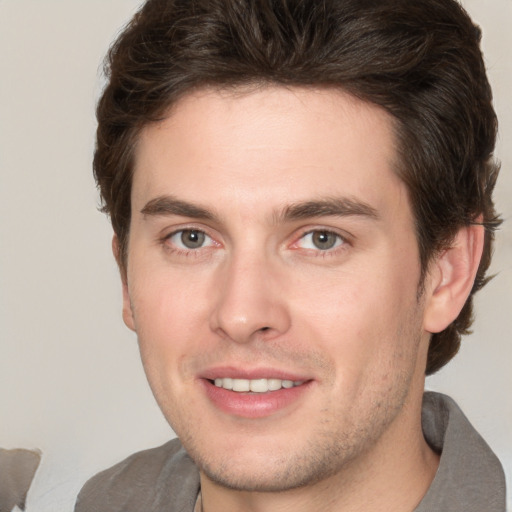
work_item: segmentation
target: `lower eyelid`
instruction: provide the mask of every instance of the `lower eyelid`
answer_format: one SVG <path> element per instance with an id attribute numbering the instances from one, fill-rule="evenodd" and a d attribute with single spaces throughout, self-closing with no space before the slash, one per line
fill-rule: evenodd
<path id="1" fill-rule="evenodd" d="M 183 227 L 183 228 L 175 230 L 163 236 L 159 239 L 159 243 L 165 247 L 169 251 L 185 255 L 189 253 L 197 253 L 202 249 L 206 249 L 218 246 L 219 245 L 213 237 L 208 234 L 205 230 L 193 227 Z M 205 241 L 204 245 L 194 248 L 187 247 L 182 243 L 178 241 L 173 241 L 174 237 L 178 236 L 187 231 L 195 231 L 199 233 L 203 233 L 205 237 Z"/>
<path id="2" fill-rule="evenodd" d="M 159 238 L 159 243 L 167 247 L 168 250 L 184 254 L 197 252 L 201 249 L 206 249 L 212 247 L 220 246 L 221 244 L 217 243 L 214 238 L 205 231 L 194 227 L 185 227 L 171 232 Z M 326 255 L 337 252 L 337 250 L 341 250 L 346 246 L 351 244 L 344 235 L 332 230 L 319 228 L 309 230 L 301 234 L 292 245 L 292 248 L 303 249 Z M 301 247 L 300 243 L 305 237 L 319 232 L 334 235 L 337 239 L 334 246 L 330 248 L 324 249 L 316 247 Z M 196 248 L 190 248 L 172 241 L 173 237 L 181 234 L 186 231 L 196 231 L 205 234 L 205 244 Z"/>
<path id="3" fill-rule="evenodd" d="M 316 233 L 324 233 L 335 236 L 337 240 L 336 241 L 334 246 L 323 250 L 318 247 L 309 247 L 305 249 L 312 250 L 320 252 L 326 252 L 333 251 L 348 243 L 346 238 L 340 234 L 334 231 L 325 229 L 314 229 L 306 232 L 302 234 L 294 245 L 299 245 L 300 241 L 305 239 L 308 235 L 312 235 Z"/>

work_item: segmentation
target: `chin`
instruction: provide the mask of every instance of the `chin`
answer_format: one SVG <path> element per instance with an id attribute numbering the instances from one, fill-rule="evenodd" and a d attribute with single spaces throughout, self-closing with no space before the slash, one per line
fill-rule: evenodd
<path id="1" fill-rule="evenodd" d="M 197 453 L 194 447 L 186 447 L 189 454 L 196 463 L 200 470 L 202 475 L 218 486 L 238 491 L 253 492 L 282 492 L 312 485 L 328 478 L 340 472 L 346 464 L 353 459 L 357 451 L 356 447 L 330 440 L 323 445 L 312 446 L 309 442 L 306 447 L 297 444 L 293 447 L 289 447 L 287 452 L 281 448 L 269 449 L 268 445 L 259 450 L 244 450 L 238 453 L 232 449 L 222 454 L 210 452 Z"/>
<path id="2" fill-rule="evenodd" d="M 320 473 L 313 469 L 311 475 L 311 468 L 305 468 L 304 466 L 282 467 L 277 466 L 269 467 L 262 468 L 248 467 L 242 468 L 239 466 L 229 468 L 216 466 L 213 468 L 209 466 L 202 467 L 201 471 L 210 481 L 219 486 L 237 491 L 254 492 L 282 492 L 310 485 L 329 476 Z"/>

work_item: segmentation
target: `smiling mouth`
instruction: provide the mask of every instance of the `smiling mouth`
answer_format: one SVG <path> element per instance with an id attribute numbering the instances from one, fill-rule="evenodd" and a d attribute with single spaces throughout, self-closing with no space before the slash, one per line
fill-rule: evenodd
<path id="1" fill-rule="evenodd" d="M 216 378 L 209 382 L 211 382 L 217 387 L 236 392 L 242 393 L 246 393 L 250 392 L 255 393 L 266 393 L 283 389 L 288 389 L 302 385 L 306 381 L 296 381 L 271 378 L 267 379 L 243 379 L 229 378 Z"/>

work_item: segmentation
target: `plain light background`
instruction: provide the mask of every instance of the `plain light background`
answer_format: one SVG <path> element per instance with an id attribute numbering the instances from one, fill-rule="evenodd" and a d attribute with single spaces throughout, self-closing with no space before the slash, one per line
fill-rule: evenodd
<path id="1" fill-rule="evenodd" d="M 110 248 L 111 228 L 106 218 L 97 211 L 98 199 L 91 171 L 95 124 L 94 106 L 102 86 L 101 61 L 112 39 L 137 8 L 139 0 L 0 0 L 0 447 L 40 448 L 44 457 L 29 495 L 27 512 L 56 512 L 72 510 L 77 491 L 89 476 L 138 450 L 162 444 L 174 435 L 157 408 L 142 372 L 135 336 L 122 324 L 120 283 Z M 512 484 L 512 129 L 512 32 L 512 0 L 467 0 L 463 3 L 483 29 L 486 60 L 501 124 L 497 154 L 503 167 L 496 194 L 496 202 L 506 221 L 497 238 L 493 272 L 499 275 L 478 295 L 475 333 L 464 340 L 461 352 L 453 362 L 427 382 L 427 387 L 452 395 L 504 463 L 510 488 Z"/>

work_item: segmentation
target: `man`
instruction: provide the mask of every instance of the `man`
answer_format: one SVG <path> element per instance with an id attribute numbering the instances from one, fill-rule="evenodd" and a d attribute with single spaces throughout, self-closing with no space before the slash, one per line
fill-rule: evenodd
<path id="1" fill-rule="evenodd" d="M 324 0 L 173 0 L 148 0 L 113 46 L 109 56 L 109 82 L 99 103 L 95 174 L 115 232 L 113 248 L 122 275 L 125 324 L 137 333 L 143 364 L 155 397 L 179 440 L 134 456 L 93 478 L 79 494 L 76 511 L 314 511 L 504 511 L 505 480 L 498 460 L 449 397 L 423 393 L 425 375 L 435 372 L 454 356 L 472 320 L 472 295 L 486 283 L 494 229 L 500 223 L 491 199 L 498 168 L 492 158 L 497 124 L 479 45 L 480 32 L 454 0 Z"/>

